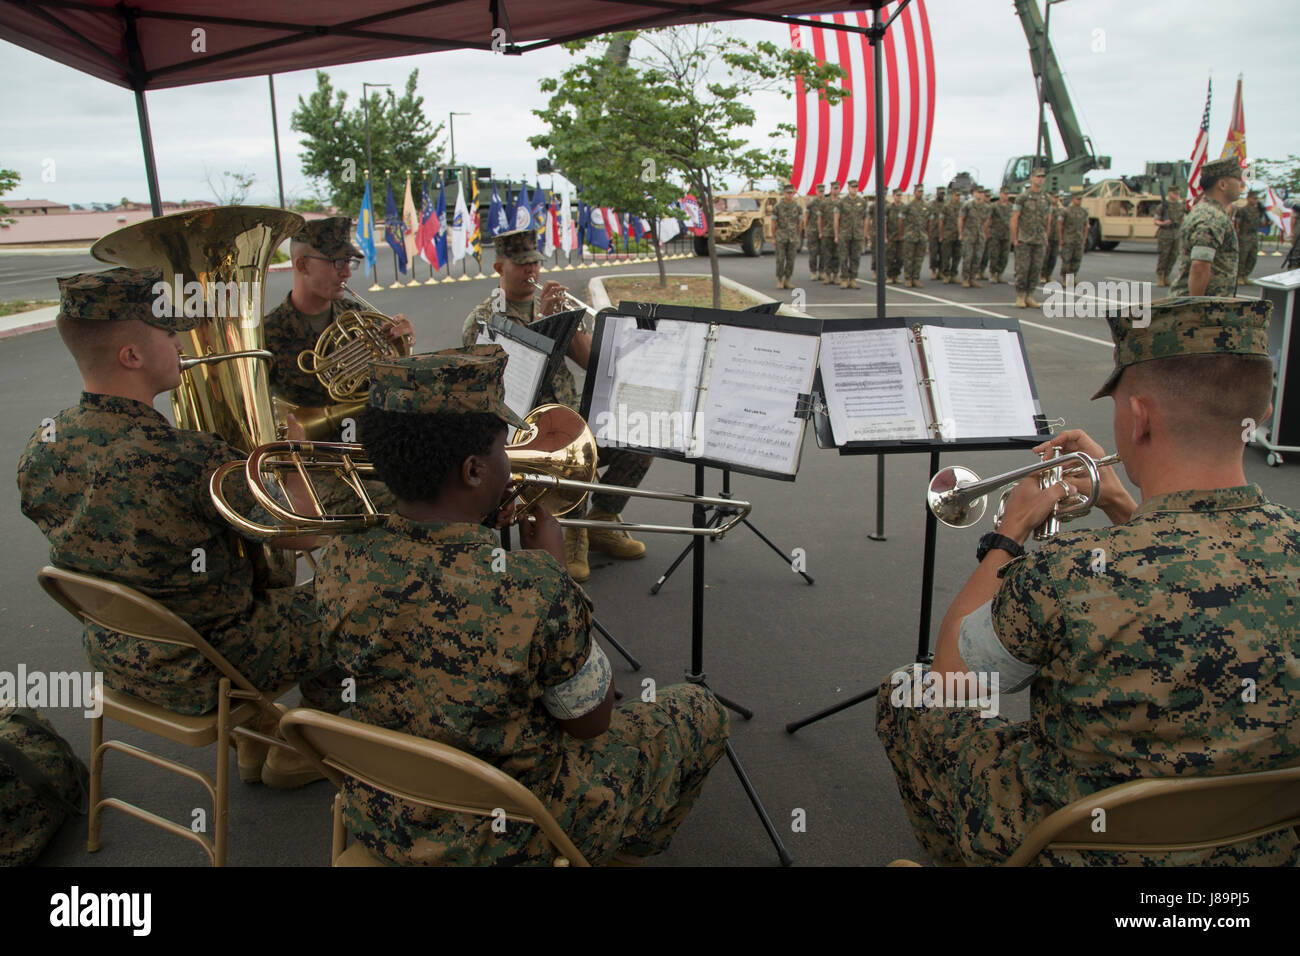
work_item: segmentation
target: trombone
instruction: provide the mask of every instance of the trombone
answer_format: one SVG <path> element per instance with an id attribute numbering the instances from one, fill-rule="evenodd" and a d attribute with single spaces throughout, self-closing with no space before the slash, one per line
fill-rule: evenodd
<path id="1" fill-rule="evenodd" d="M 388 516 L 378 511 L 364 483 L 376 475 L 360 444 L 280 441 L 258 446 L 246 459 L 225 463 L 213 472 L 208 486 L 216 508 L 226 521 L 249 537 L 264 540 L 307 535 L 357 532 L 380 523 Z M 511 479 L 501 504 L 482 520 L 491 524 L 498 512 L 517 497 L 524 502 L 517 516 L 540 504 L 558 517 L 578 507 L 590 492 L 598 492 L 674 501 L 723 510 L 728 519 L 715 527 L 679 526 L 560 518 L 565 526 L 705 536 L 718 540 L 748 516 L 753 506 L 745 501 L 595 483 L 597 451 L 593 435 L 579 414 L 562 405 L 543 405 L 529 413 L 520 441 L 505 448 L 512 465 Z M 328 515 L 311 476 L 315 473 L 331 474 L 342 481 L 356 495 L 362 511 Z M 276 523 L 262 524 L 248 519 L 232 507 L 224 494 L 224 482 L 236 470 L 242 470 L 251 495 Z M 317 514 L 309 515 L 292 510 L 280 501 L 281 475 L 292 472 L 301 478 Z"/>
<path id="2" fill-rule="evenodd" d="M 932 477 L 927 493 L 927 504 L 932 514 L 942 523 L 952 528 L 967 528 L 979 522 L 986 511 L 988 493 L 1005 485 L 1011 485 L 1028 476 L 1037 474 L 1040 487 L 1045 488 L 1060 481 L 1064 475 L 1086 474 L 1091 484 L 1086 494 L 1070 496 L 1058 502 L 1052 514 L 1032 533 L 1035 540 L 1046 540 L 1058 533 L 1061 523 L 1085 516 L 1095 504 L 1100 491 L 1100 469 L 1120 463 L 1117 453 L 1096 460 L 1082 451 L 1062 455 L 1059 448 L 1053 448 L 1054 455 L 1032 464 L 982 480 L 974 471 L 961 466 L 948 466 Z M 999 522 L 1012 489 L 1008 488 L 1002 493 L 995 522 Z"/>

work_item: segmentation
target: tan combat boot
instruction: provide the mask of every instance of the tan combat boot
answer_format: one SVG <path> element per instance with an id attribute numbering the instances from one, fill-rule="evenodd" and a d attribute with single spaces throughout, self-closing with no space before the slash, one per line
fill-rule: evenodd
<path id="1" fill-rule="evenodd" d="M 1022 308 L 1027 307 L 1026 298 L 1025 294 L 1018 292 L 1016 300 L 1016 306 Z"/>
<path id="2" fill-rule="evenodd" d="M 1033 298 L 1032 293 L 1027 293 L 1025 297 L 1025 303 L 1026 307 L 1037 308 L 1041 306 L 1041 303 Z"/>
<path id="3" fill-rule="evenodd" d="M 643 543 L 631 537 L 628 532 L 615 529 L 607 530 L 591 528 L 586 530 L 590 549 L 618 559 L 628 560 L 645 557 L 646 549 Z M 620 515 L 591 511 L 587 516 L 590 520 L 599 521 L 622 522 Z"/>
<path id="4" fill-rule="evenodd" d="M 844 279 L 840 281 L 839 286 L 840 288 L 845 289 L 849 288 L 849 279 Z"/>
<path id="5" fill-rule="evenodd" d="M 324 774 L 312 763 L 296 751 L 285 747 L 272 747 L 261 772 L 261 780 L 265 786 L 275 789 L 294 789 L 326 778 Z"/>
<path id="6" fill-rule="evenodd" d="M 853 279 L 849 279 L 847 285 L 848 288 L 855 289 L 859 289 L 860 287 L 858 283 Z"/>
<path id="7" fill-rule="evenodd" d="M 588 550 L 588 534 L 586 528 L 565 528 L 565 558 L 566 568 L 572 579 L 579 584 L 588 580 L 590 576 L 590 570 L 587 558 Z"/>
<path id="8" fill-rule="evenodd" d="M 973 288 L 982 288 L 983 284 L 975 279 L 971 279 L 968 285 Z"/>
<path id="9" fill-rule="evenodd" d="M 1158 274 L 1156 284 L 1157 287 L 1167 287 L 1167 278 L 1165 274 Z"/>

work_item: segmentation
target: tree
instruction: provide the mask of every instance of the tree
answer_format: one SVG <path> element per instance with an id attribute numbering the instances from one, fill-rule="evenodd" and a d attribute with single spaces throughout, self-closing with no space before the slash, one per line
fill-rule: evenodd
<path id="1" fill-rule="evenodd" d="M 17 171 L 0 168 L 0 197 L 12 190 L 17 186 L 21 179 L 20 175 Z M 11 224 L 14 220 L 5 217 L 12 211 L 0 201 L 0 224 Z"/>
<path id="2" fill-rule="evenodd" d="M 317 71 L 317 88 L 306 101 L 300 96 L 291 120 L 291 129 L 304 134 L 302 171 L 333 206 L 354 214 L 363 199 L 366 146 L 366 110 L 363 104 L 348 110 L 346 92 L 334 89 L 326 72 Z M 369 99 L 369 123 L 373 168 L 370 174 L 382 202 L 381 193 L 385 170 L 389 170 L 395 185 L 403 180 L 408 168 L 415 177 L 441 163 L 441 143 L 435 143 L 445 124 L 432 125 L 424 112 L 423 97 L 416 94 L 418 70 L 411 70 L 401 97 L 371 92 Z"/>
<path id="3" fill-rule="evenodd" d="M 1254 172 L 1256 177 L 1267 182 L 1276 189 L 1285 190 L 1288 196 L 1300 194 L 1300 156 L 1290 153 L 1285 160 L 1272 160 L 1261 158 L 1253 161 Z"/>
<path id="4" fill-rule="evenodd" d="M 225 206 L 243 204 L 251 187 L 256 180 L 256 175 L 245 169 L 237 172 L 223 171 L 219 182 L 214 182 L 212 173 L 205 168 L 205 178 L 218 205 Z"/>
<path id="5" fill-rule="evenodd" d="M 756 118 L 746 99 L 754 92 L 774 90 L 789 98 L 800 75 L 806 90 L 817 90 L 830 103 L 838 102 L 846 92 L 834 83 L 846 74 L 833 64 L 818 64 L 810 52 L 779 48 L 766 40 L 752 45 L 709 24 L 647 31 L 635 36 L 626 69 L 604 57 L 592 57 L 555 80 L 544 80 L 541 88 L 556 93 L 543 117 L 568 114 L 571 122 L 550 126 L 550 147 L 589 156 L 592 150 L 581 142 L 584 123 L 610 138 L 603 145 L 604 180 L 622 179 L 625 188 L 639 179 L 644 169 L 653 168 L 659 178 L 675 172 L 699 200 L 705 217 L 715 308 L 721 305 L 720 273 L 713 233 L 713 184 L 730 175 L 742 179 L 789 176 L 785 148 L 748 149 L 745 134 Z M 789 137 L 795 132 L 789 124 L 779 124 L 772 138 Z M 590 40 L 565 45 L 574 53 L 586 48 Z"/>

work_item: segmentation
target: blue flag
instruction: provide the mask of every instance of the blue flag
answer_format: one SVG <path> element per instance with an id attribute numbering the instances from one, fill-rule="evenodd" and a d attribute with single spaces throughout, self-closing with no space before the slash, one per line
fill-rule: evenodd
<path id="1" fill-rule="evenodd" d="M 374 273 L 376 260 L 376 253 L 374 239 L 374 222 L 371 189 L 369 178 L 367 178 L 363 198 L 357 220 L 356 233 L 358 244 L 366 258 L 366 273 Z"/>
<path id="2" fill-rule="evenodd" d="M 507 194 L 504 206 L 504 216 L 507 226 L 506 231 L 512 230 L 516 217 L 516 200 L 508 182 L 507 184 Z"/>
<path id="3" fill-rule="evenodd" d="M 536 231 L 539 251 L 542 247 L 544 236 L 546 217 L 545 211 L 549 201 L 538 183 L 534 188 L 530 211 L 532 229 Z"/>
<path id="4" fill-rule="evenodd" d="M 596 207 L 588 206 L 588 220 L 587 241 L 590 245 L 600 248 L 608 249 L 612 243 L 604 228 L 603 218 Z"/>
<path id="5" fill-rule="evenodd" d="M 487 234 L 491 238 L 500 232 L 508 231 L 507 222 L 503 205 L 499 195 L 497 185 L 493 182 L 492 196 L 488 213 Z"/>
<path id="6" fill-rule="evenodd" d="M 438 198 L 435 212 L 441 227 L 434 239 L 434 243 L 439 263 L 450 267 L 448 259 L 447 236 L 449 229 L 447 225 L 444 185 L 440 175 L 439 179 Z"/>
<path id="7" fill-rule="evenodd" d="M 577 244 L 580 254 L 585 248 L 586 237 L 589 221 L 589 208 L 580 198 L 579 202 L 578 213 L 576 225 L 577 237 Z"/>
<path id="8" fill-rule="evenodd" d="M 529 198 L 528 189 L 525 182 L 521 186 L 516 198 L 516 203 L 514 223 L 513 229 L 526 229 L 533 227 L 531 208 L 532 204 Z"/>
<path id="9" fill-rule="evenodd" d="M 385 218 L 386 229 L 385 236 L 387 242 L 394 251 L 397 257 L 398 269 L 404 275 L 407 270 L 407 259 L 404 241 L 405 235 L 405 226 L 398 211 L 390 180 L 387 187 Z"/>

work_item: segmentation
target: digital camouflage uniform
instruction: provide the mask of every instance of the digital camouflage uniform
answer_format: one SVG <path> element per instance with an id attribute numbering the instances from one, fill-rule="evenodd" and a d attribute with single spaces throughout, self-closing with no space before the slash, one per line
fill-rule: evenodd
<path id="1" fill-rule="evenodd" d="M 990 214 L 989 203 L 981 199 L 972 198 L 962 206 L 960 223 L 962 247 L 962 259 L 965 265 L 964 276 L 967 281 L 974 281 L 977 277 L 977 267 L 982 255 L 986 229 Z"/>
<path id="2" fill-rule="evenodd" d="M 776 254 L 776 279 L 781 280 L 789 280 L 792 275 L 799 242 L 799 226 L 802 214 L 799 204 L 789 195 L 776 203 L 773 208 L 773 229 Z"/>
<path id="3" fill-rule="evenodd" d="M 1253 206 L 1248 203 L 1235 210 L 1234 223 L 1238 238 L 1238 280 L 1243 281 L 1247 279 L 1256 265 L 1259 243 L 1259 230 L 1264 218 L 1264 209 L 1257 203 Z"/>
<path id="4" fill-rule="evenodd" d="M 1180 199 L 1167 201 L 1165 218 L 1171 225 L 1159 227 L 1156 235 L 1158 256 L 1156 272 L 1158 277 L 1163 277 L 1164 284 L 1168 284 L 1178 251 L 1178 238 L 1182 222 L 1186 214 L 1184 202 Z"/>
<path id="5" fill-rule="evenodd" d="M 1015 259 L 1016 290 L 1018 294 L 1031 294 L 1041 274 L 1044 250 L 1050 213 L 1050 201 L 1047 193 L 1029 188 L 1022 192 L 1014 202 L 1013 213 L 1018 212 Z"/>
<path id="6" fill-rule="evenodd" d="M 1239 260 L 1236 234 L 1230 214 L 1215 200 L 1203 197 L 1184 218 L 1179 234 L 1178 255 L 1170 290 L 1171 297 L 1189 295 L 1190 264 L 1194 261 L 1209 261 L 1210 275 L 1204 294 L 1211 297 L 1235 295 Z"/>
<path id="7" fill-rule="evenodd" d="M 600 449 L 598 465 L 605 469 L 599 480 L 605 484 L 637 488 L 650 467 L 652 457 L 622 449 Z M 577 411 L 581 403 L 581 396 L 576 387 L 573 375 L 565 362 L 560 362 L 551 381 L 544 386 L 538 399 L 540 404 L 559 403 Z M 490 296 L 470 312 L 461 330 L 464 347 L 474 346 L 478 335 L 478 323 L 490 321 L 494 298 Z M 522 325 L 528 325 L 533 321 L 541 294 L 539 288 L 531 299 L 520 301 L 505 300 L 507 317 Z M 618 515 L 630 496 L 598 494 L 589 497 L 591 510 Z M 585 503 L 569 515 L 576 518 L 586 513 Z"/>
<path id="8" fill-rule="evenodd" d="M 1066 533 L 1000 568 L 997 595 L 963 622 L 960 651 L 971 670 L 1005 670 L 1001 692 L 1032 678 L 1029 722 L 980 717 L 977 708 L 894 707 L 892 679 L 881 686 L 876 724 L 919 841 L 936 861 L 988 864 L 1005 860 L 1034 826 L 1058 808 L 1104 788 L 1139 778 L 1220 775 L 1269 770 L 1296 763 L 1300 743 L 1300 513 L 1265 501 L 1258 486 L 1167 493 L 1144 500 L 1127 523 L 1100 530 Z M 1152 330 L 1116 333 L 1117 368 L 1099 394 L 1108 394 L 1124 365 L 1160 357 L 1202 353 L 1266 354 L 1268 303 L 1210 303 L 1199 328 L 1152 315 Z M 1218 850 L 1181 852 L 1170 856 L 1052 852 L 1039 861 L 1051 863 L 1297 864 L 1300 839 L 1289 830 Z M 1013 659 L 981 656 L 992 639 Z M 1235 313 L 1237 326 L 1215 324 L 1212 311 Z M 1165 302 L 1171 311 L 1207 300 Z M 1096 548 L 1104 555 L 1104 567 L 1097 567 Z"/>
<path id="9" fill-rule="evenodd" d="M 83 392 L 79 404 L 53 417 L 53 441 L 42 441 L 47 429 L 36 430 L 19 461 L 17 477 L 23 513 L 39 526 L 51 544 L 50 562 L 56 566 L 129 586 L 156 600 L 185 620 L 260 689 L 273 690 L 298 680 L 322 675 L 330 663 L 319 642 L 319 628 L 310 587 L 255 590 L 250 547 L 216 511 L 208 489 L 208 479 L 217 466 L 245 457 L 211 433 L 176 429 L 150 405 L 120 396 Z M 196 651 L 135 639 L 88 624 L 82 638 L 92 668 L 104 672 L 106 685 L 180 713 L 200 714 L 215 707 L 219 675 Z M 164 328 L 187 329 L 193 320 L 147 318 L 158 270 L 118 270 L 60 280 L 62 317 L 111 321 L 136 317 Z M 322 708 L 339 699 L 337 682 L 323 678 L 304 684 L 304 696 Z M 242 481 L 229 481 L 225 487 L 231 504 L 244 515 L 263 518 Z"/>
<path id="10" fill-rule="evenodd" d="M 1089 218 L 1087 210 L 1080 205 L 1076 207 L 1072 202 L 1063 215 L 1061 247 L 1061 270 L 1062 282 L 1066 275 L 1076 275 L 1082 260 Z"/>
<path id="11" fill-rule="evenodd" d="M 804 209 L 805 219 L 805 233 L 809 259 L 809 272 L 811 278 L 817 278 L 822 272 L 822 245 L 820 216 L 822 207 L 825 201 L 824 193 L 818 192 L 809 199 Z"/>
<path id="12" fill-rule="evenodd" d="M 959 194 L 955 191 L 948 193 L 948 199 L 943 206 L 940 216 L 942 234 L 941 247 L 941 274 L 946 282 L 955 281 L 961 252 L 960 239 L 958 230 L 961 201 Z"/>
<path id="13" fill-rule="evenodd" d="M 937 191 L 935 199 L 927 203 L 929 230 L 929 263 L 933 278 L 941 277 L 942 256 L 940 238 L 940 224 L 944 202 L 944 191 Z"/>
<path id="14" fill-rule="evenodd" d="M 903 249 L 902 242 L 898 239 L 901 222 L 902 202 L 897 190 L 892 199 L 886 206 L 885 216 L 886 230 L 886 262 L 888 278 L 896 282 L 902 270 L 903 256 Z"/>
<path id="15" fill-rule="evenodd" d="M 1058 229 L 1062 219 L 1062 211 L 1058 198 L 1051 197 L 1051 212 L 1048 222 L 1047 240 L 1045 246 L 1040 278 L 1045 282 L 1050 278 L 1059 254 L 1059 247 Z"/>
<path id="16" fill-rule="evenodd" d="M 1009 224 L 1014 205 L 1010 201 L 1004 202 L 1000 200 L 990 204 L 989 237 L 986 245 L 990 275 L 993 282 L 1001 282 L 1008 261 L 1009 245 Z"/>
<path id="17" fill-rule="evenodd" d="M 821 260 L 822 269 L 821 273 L 827 282 L 836 282 L 840 268 L 838 243 L 834 238 L 834 215 L 841 197 L 836 187 L 824 199 L 820 209 L 820 227 L 823 238 Z"/>
<path id="18" fill-rule="evenodd" d="M 838 236 L 838 253 L 841 279 L 846 282 L 856 280 L 859 272 L 861 256 L 863 252 L 863 233 L 869 207 L 867 199 L 859 194 L 849 193 L 839 200 L 836 209 L 836 229 Z"/>
<path id="19" fill-rule="evenodd" d="M 922 195 L 914 195 L 912 201 L 904 206 L 901 215 L 904 268 L 904 279 L 909 282 L 919 282 L 921 268 L 929 238 L 928 234 L 929 208 Z"/>

